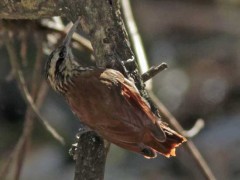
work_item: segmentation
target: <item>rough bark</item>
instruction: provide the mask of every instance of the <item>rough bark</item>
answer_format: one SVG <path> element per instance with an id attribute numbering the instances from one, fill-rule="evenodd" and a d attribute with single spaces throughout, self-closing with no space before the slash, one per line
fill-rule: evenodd
<path id="1" fill-rule="evenodd" d="M 71 1 L 66 2 L 66 6 L 70 8 L 66 10 L 67 18 L 74 20 L 79 16 L 82 18 L 80 22 L 82 30 L 87 34 L 92 44 L 97 65 L 103 67 L 110 67 L 119 70 L 124 73 L 126 73 L 120 61 L 125 61 L 132 58 L 133 54 L 130 48 L 126 33 L 120 13 L 119 1 L 103 0 L 99 1 L 93 0 L 79 0 L 75 2 Z M 83 146 L 90 145 L 86 148 L 91 148 L 94 150 L 88 153 L 86 152 L 79 152 L 77 160 L 77 164 L 76 168 L 75 179 L 104 179 L 104 170 L 106 157 L 108 149 L 104 147 L 102 138 L 99 137 L 95 134 L 90 134 L 84 137 L 86 138 Z M 88 143 L 92 138 L 99 139 L 99 144 L 96 142 L 92 143 Z M 96 171 L 92 173 L 91 168 L 89 170 L 88 166 L 84 166 L 84 162 L 91 166 Z M 84 160 L 83 160 L 79 157 L 84 157 Z M 82 171 L 83 169 L 89 172 Z M 78 147 L 79 150 L 82 147 Z M 135 70 L 136 64 L 132 64 L 135 65 Z M 77 143 L 80 145 L 80 142 Z M 81 171 L 79 174 L 78 171 Z"/>
<path id="2" fill-rule="evenodd" d="M 137 64 L 134 59 L 134 55 L 130 47 L 130 43 L 127 35 L 120 11 L 119 0 L 100 0 L 102 1 L 90 0 L 87 1 L 83 0 L 76 0 L 76 2 L 68 1 L 67 5 L 72 11 L 70 12 L 78 12 L 73 15 L 67 16 L 73 19 L 77 19 L 76 14 L 81 17 L 81 25 L 84 32 L 88 35 L 93 47 L 94 51 L 94 55 L 96 59 L 98 66 L 107 67 L 119 70 L 124 74 L 131 77 L 134 81 L 141 94 L 149 103 L 153 112 L 158 116 L 160 116 L 158 110 L 154 104 L 149 97 L 144 84 L 139 73 Z M 123 62 L 123 64 L 120 63 Z"/>
<path id="3" fill-rule="evenodd" d="M 138 70 L 138 68 L 133 55 L 121 15 L 119 3 L 119 0 L 87 0 L 78 0 L 74 1 L 65 1 L 65 6 L 69 8 L 66 11 L 66 15 L 68 19 L 75 20 L 78 16 L 82 17 L 80 22 L 82 30 L 87 34 L 92 44 L 96 61 L 98 66 L 111 68 L 116 69 L 120 71 L 127 76 L 132 78 L 140 91 L 141 95 L 147 99 L 151 107 L 153 112 L 157 115 L 159 115 L 158 111 L 156 107 L 151 101 L 145 89 L 145 87 Z M 104 154 L 103 151 L 106 153 L 107 149 L 100 145 L 97 153 Z M 92 159 L 86 159 L 89 164 L 95 165 L 94 162 L 88 162 Z M 75 178 L 79 175 L 82 177 L 77 179 L 83 179 L 82 174 L 76 174 Z M 80 165 L 76 168 L 85 168 Z M 132 59 L 133 61 L 128 62 L 129 59 Z M 99 163 L 100 166 L 105 164 Z M 101 158 L 105 158 L 102 155 Z M 77 164 L 79 160 L 78 157 Z"/>
<path id="4" fill-rule="evenodd" d="M 47 17 L 57 16 L 63 14 L 62 11 L 62 5 L 60 1 L 54 0 L 1 0 L 0 3 L 0 18 L 3 19 L 37 19 Z"/>
<path id="5" fill-rule="evenodd" d="M 47 17 L 58 16 L 65 16 L 70 20 L 74 21 L 78 15 L 80 1 L 66 1 L 67 4 L 64 4 L 64 1 L 51 1 L 29 0 L 16 1 L 14 0 L 7 0 L 3 1 L 0 1 L 0 19 L 38 19 Z M 75 156 L 76 158 L 75 176 L 74 180 L 100 180 L 104 179 L 104 174 L 105 164 L 108 148 L 104 146 L 104 140 L 95 133 L 93 132 L 89 132 L 84 134 L 78 139 L 78 143 Z M 67 5 L 72 4 L 74 8 L 70 8 L 72 7 Z M 102 11 L 100 8 L 98 11 Z M 88 17 L 88 14 L 84 15 Z"/>
<path id="6" fill-rule="evenodd" d="M 82 134 L 79 141 L 78 142 L 76 153 L 76 157 L 75 176 L 74 180 L 103 180 L 104 178 L 104 172 L 106 159 L 107 155 L 107 151 L 105 151 L 104 143 L 103 139 L 98 136 L 95 132 L 88 132 L 83 134 Z"/>
<path id="7" fill-rule="evenodd" d="M 12 1 L 5 0 L 0 2 L 0 18 L 17 19 L 34 19 L 59 15 L 64 16 L 73 21 L 79 16 L 81 17 L 81 22 L 80 22 L 82 30 L 88 35 L 94 50 L 94 55 L 98 66 L 105 67 L 110 67 L 118 70 L 127 76 L 131 77 L 135 82 L 142 96 L 146 98 L 151 106 L 153 111 L 158 114 L 157 108 L 152 104 L 148 96 L 138 71 L 137 65 L 135 61 L 128 62 L 129 59 L 134 59 L 122 19 L 119 4 L 119 0 L 70 0 L 56 1 L 25 0 L 19 1 L 10 0 Z M 78 140 L 78 144 L 75 176 L 75 180 L 79 180 L 104 179 L 104 169 L 108 148 L 104 147 L 104 140 L 95 133 L 91 132 L 92 133 L 83 134 Z"/>

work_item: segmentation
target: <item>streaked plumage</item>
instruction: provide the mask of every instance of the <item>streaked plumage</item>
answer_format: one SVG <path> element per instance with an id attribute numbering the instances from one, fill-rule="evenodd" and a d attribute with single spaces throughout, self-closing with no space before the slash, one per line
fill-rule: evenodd
<path id="1" fill-rule="evenodd" d="M 81 121 L 95 131 L 101 136 L 107 140 L 121 147 L 141 154 L 147 157 L 151 158 L 156 156 L 156 151 L 168 157 L 175 156 L 175 147 L 176 147 L 186 140 L 185 138 L 169 128 L 169 127 L 153 114 L 147 103 L 140 95 L 133 82 L 127 79 L 117 70 L 92 67 L 90 68 L 86 68 L 81 66 L 75 61 L 70 48 L 69 45 L 72 34 L 77 26 L 77 22 L 70 31 L 63 44 L 52 53 L 46 66 L 47 78 L 54 90 L 64 95 L 65 98 L 73 111 Z"/>

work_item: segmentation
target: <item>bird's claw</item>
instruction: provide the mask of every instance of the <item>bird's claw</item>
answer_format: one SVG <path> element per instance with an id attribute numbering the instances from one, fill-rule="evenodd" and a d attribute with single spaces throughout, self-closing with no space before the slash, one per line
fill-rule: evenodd
<path id="1" fill-rule="evenodd" d="M 69 154 L 73 159 L 74 160 L 78 159 L 77 158 L 77 153 L 76 155 L 78 143 L 74 143 L 73 145 L 72 143 L 72 146 L 69 150 Z"/>
<path id="2" fill-rule="evenodd" d="M 80 127 L 78 132 L 75 137 L 76 137 L 77 141 L 84 133 L 88 133 L 86 132 L 92 131 L 89 127 L 85 126 L 81 126 L 83 127 Z"/>
<path id="3" fill-rule="evenodd" d="M 120 61 L 121 66 L 122 66 L 125 73 L 128 77 L 129 78 L 130 78 L 130 74 L 128 70 L 132 68 L 130 68 L 131 66 L 131 64 L 135 62 L 135 59 L 133 55 L 131 58 L 124 61 Z"/>

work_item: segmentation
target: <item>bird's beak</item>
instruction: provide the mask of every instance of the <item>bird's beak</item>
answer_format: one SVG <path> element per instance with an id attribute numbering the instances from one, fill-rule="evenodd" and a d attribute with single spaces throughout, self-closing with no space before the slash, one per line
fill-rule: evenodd
<path id="1" fill-rule="evenodd" d="M 71 41 L 71 39 L 74 33 L 75 32 L 78 25 L 80 21 L 80 16 L 75 23 L 73 25 L 66 36 L 62 44 L 64 46 L 68 47 Z"/>

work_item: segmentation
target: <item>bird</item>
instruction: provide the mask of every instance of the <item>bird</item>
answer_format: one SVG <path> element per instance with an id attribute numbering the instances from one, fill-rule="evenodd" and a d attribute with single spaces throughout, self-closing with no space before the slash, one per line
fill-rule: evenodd
<path id="1" fill-rule="evenodd" d="M 159 154 L 163 155 L 167 157 L 176 156 L 175 151 L 177 147 L 187 140 L 186 138 L 170 128 L 169 126 L 153 113 L 148 103 L 140 94 L 133 81 L 125 76 L 119 71 L 114 69 L 94 66 L 92 67 L 82 67 L 76 60 L 71 49 L 71 39 L 79 23 L 79 18 L 69 31 L 62 43 L 50 54 L 45 67 L 46 78 L 52 88 L 64 97 L 74 114 L 78 117 L 80 121 L 90 129 L 94 131 L 100 136 L 110 142 L 120 147 L 140 154 L 147 158 L 155 158 Z"/>

